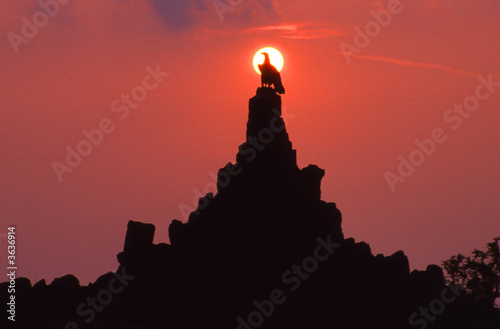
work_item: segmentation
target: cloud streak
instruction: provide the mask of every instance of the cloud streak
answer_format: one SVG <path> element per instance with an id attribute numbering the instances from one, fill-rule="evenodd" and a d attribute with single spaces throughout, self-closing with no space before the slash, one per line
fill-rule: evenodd
<path id="1" fill-rule="evenodd" d="M 213 29 L 207 28 L 203 29 L 204 36 L 212 34 L 229 36 L 231 35 L 244 34 L 270 36 L 278 38 L 310 40 L 313 39 L 321 39 L 338 36 L 349 35 L 344 28 L 336 28 L 331 26 L 307 24 L 303 23 L 298 24 L 290 23 L 285 23 L 278 25 L 268 25 L 255 27 L 239 28 L 235 28 L 229 29 L 225 28 Z"/>
<path id="2" fill-rule="evenodd" d="M 272 25 L 254 28 L 248 32 L 258 32 L 275 35 L 279 37 L 293 39 L 320 39 L 334 36 L 349 35 L 345 30 L 327 25 L 319 25 L 302 23 L 300 24 L 290 24 Z"/>
<path id="3" fill-rule="evenodd" d="M 401 60 L 383 57 L 381 56 L 361 55 L 341 52 L 337 53 L 341 55 L 346 55 L 362 59 L 373 61 L 389 63 L 402 66 L 412 67 L 419 68 L 423 68 L 443 71 L 458 75 L 477 77 L 485 74 L 476 73 L 469 71 L 452 68 L 437 64 L 421 62 L 417 62 L 408 60 Z M 497 79 L 500 79 L 500 76 L 496 75 L 492 75 Z"/>

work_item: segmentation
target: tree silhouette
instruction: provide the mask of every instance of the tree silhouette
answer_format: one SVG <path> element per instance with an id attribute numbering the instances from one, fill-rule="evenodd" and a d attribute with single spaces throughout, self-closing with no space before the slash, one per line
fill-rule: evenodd
<path id="1" fill-rule="evenodd" d="M 468 295 L 472 295 L 475 299 L 480 300 L 486 303 L 490 306 L 494 306 L 496 298 L 500 297 L 500 247 L 499 245 L 500 237 L 495 237 L 492 242 L 487 244 L 487 250 L 483 251 L 475 249 L 470 256 L 465 256 L 461 254 L 455 255 L 442 263 L 443 267 L 448 272 L 447 279 L 451 285 L 460 285 L 466 289 Z"/>

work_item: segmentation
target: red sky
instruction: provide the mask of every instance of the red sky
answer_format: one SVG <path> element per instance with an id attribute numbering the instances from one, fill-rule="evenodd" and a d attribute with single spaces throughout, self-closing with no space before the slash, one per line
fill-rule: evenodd
<path id="1" fill-rule="evenodd" d="M 8 225 L 17 225 L 18 274 L 36 281 L 74 273 L 84 284 L 117 267 L 116 254 L 122 250 L 127 221 L 132 219 L 156 224 L 156 242 L 168 242 L 167 228 L 172 219 L 185 220 L 180 205 L 192 206 L 196 192 L 212 182 L 211 174 L 232 160 L 245 137 L 248 99 L 253 96 L 260 80 L 250 64 L 255 51 L 267 45 L 281 49 L 286 63 L 281 75 L 287 92 L 283 97 L 284 108 L 292 117 L 287 127 L 301 167 L 313 163 L 327 170 L 322 185 L 322 199 L 336 203 L 342 212 L 344 235 L 368 242 L 374 253 L 390 254 L 402 248 L 409 257 L 411 268 L 422 269 L 429 263 L 438 263 L 457 252 L 468 253 L 500 235 L 500 177 L 499 132 L 500 86 L 480 87 L 479 75 L 500 82 L 500 29 L 498 23 L 500 4 L 497 0 L 459 1 L 455 0 L 389 1 L 219 1 L 233 7 L 219 16 L 212 1 L 109 0 L 105 1 L 70 1 L 44 23 L 37 0 L 1 1 L 0 84 L 0 234 L 7 232 Z M 85 138 L 81 131 L 94 129 L 107 118 L 114 128 L 70 173 L 63 173 L 61 183 L 52 167 L 54 160 L 64 164 L 68 146 L 75 148 Z M 415 140 L 429 139 L 436 128 L 446 137 L 413 173 L 390 188 L 384 174 L 388 171 L 398 175 L 399 158 L 417 157 Z M 148 66 L 170 74 L 121 120 L 122 112 L 113 112 L 111 103 L 144 82 Z M 347 61 L 340 45 L 355 45 L 356 28 L 375 27 L 371 11 L 387 10 L 388 5 L 395 12 L 386 26 L 371 32 L 370 42 Z M 23 16 L 32 22 L 34 14 L 42 22 L 37 34 L 13 46 L 13 33 L 22 38 Z M 465 102 L 475 109 L 459 122 L 453 106 Z M 6 259 L 6 239 L 0 235 L 1 258 Z M 474 101 L 477 89 L 482 100 Z"/>

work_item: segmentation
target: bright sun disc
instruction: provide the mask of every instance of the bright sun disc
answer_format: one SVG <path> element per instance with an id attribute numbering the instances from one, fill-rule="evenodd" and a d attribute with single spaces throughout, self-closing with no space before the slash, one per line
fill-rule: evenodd
<path id="1" fill-rule="evenodd" d="M 270 47 L 265 47 L 256 52 L 253 59 L 253 66 L 255 70 L 259 75 L 261 73 L 260 72 L 258 68 L 258 65 L 263 63 L 264 59 L 264 56 L 260 53 L 264 52 L 266 52 L 269 54 L 270 58 L 271 64 L 275 66 L 278 71 L 282 70 L 284 64 L 284 60 L 282 55 L 277 49 Z"/>

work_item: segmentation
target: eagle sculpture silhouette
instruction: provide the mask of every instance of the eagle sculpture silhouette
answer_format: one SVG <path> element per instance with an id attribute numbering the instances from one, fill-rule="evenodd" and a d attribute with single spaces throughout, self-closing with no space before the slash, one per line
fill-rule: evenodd
<path id="1" fill-rule="evenodd" d="M 271 64 L 269 54 L 265 52 L 260 53 L 265 56 L 264 62 L 258 65 L 258 68 L 261 74 L 261 81 L 262 87 L 271 87 L 272 84 L 276 92 L 280 94 L 284 94 L 285 90 L 282 83 L 280 74 L 276 67 Z"/>

